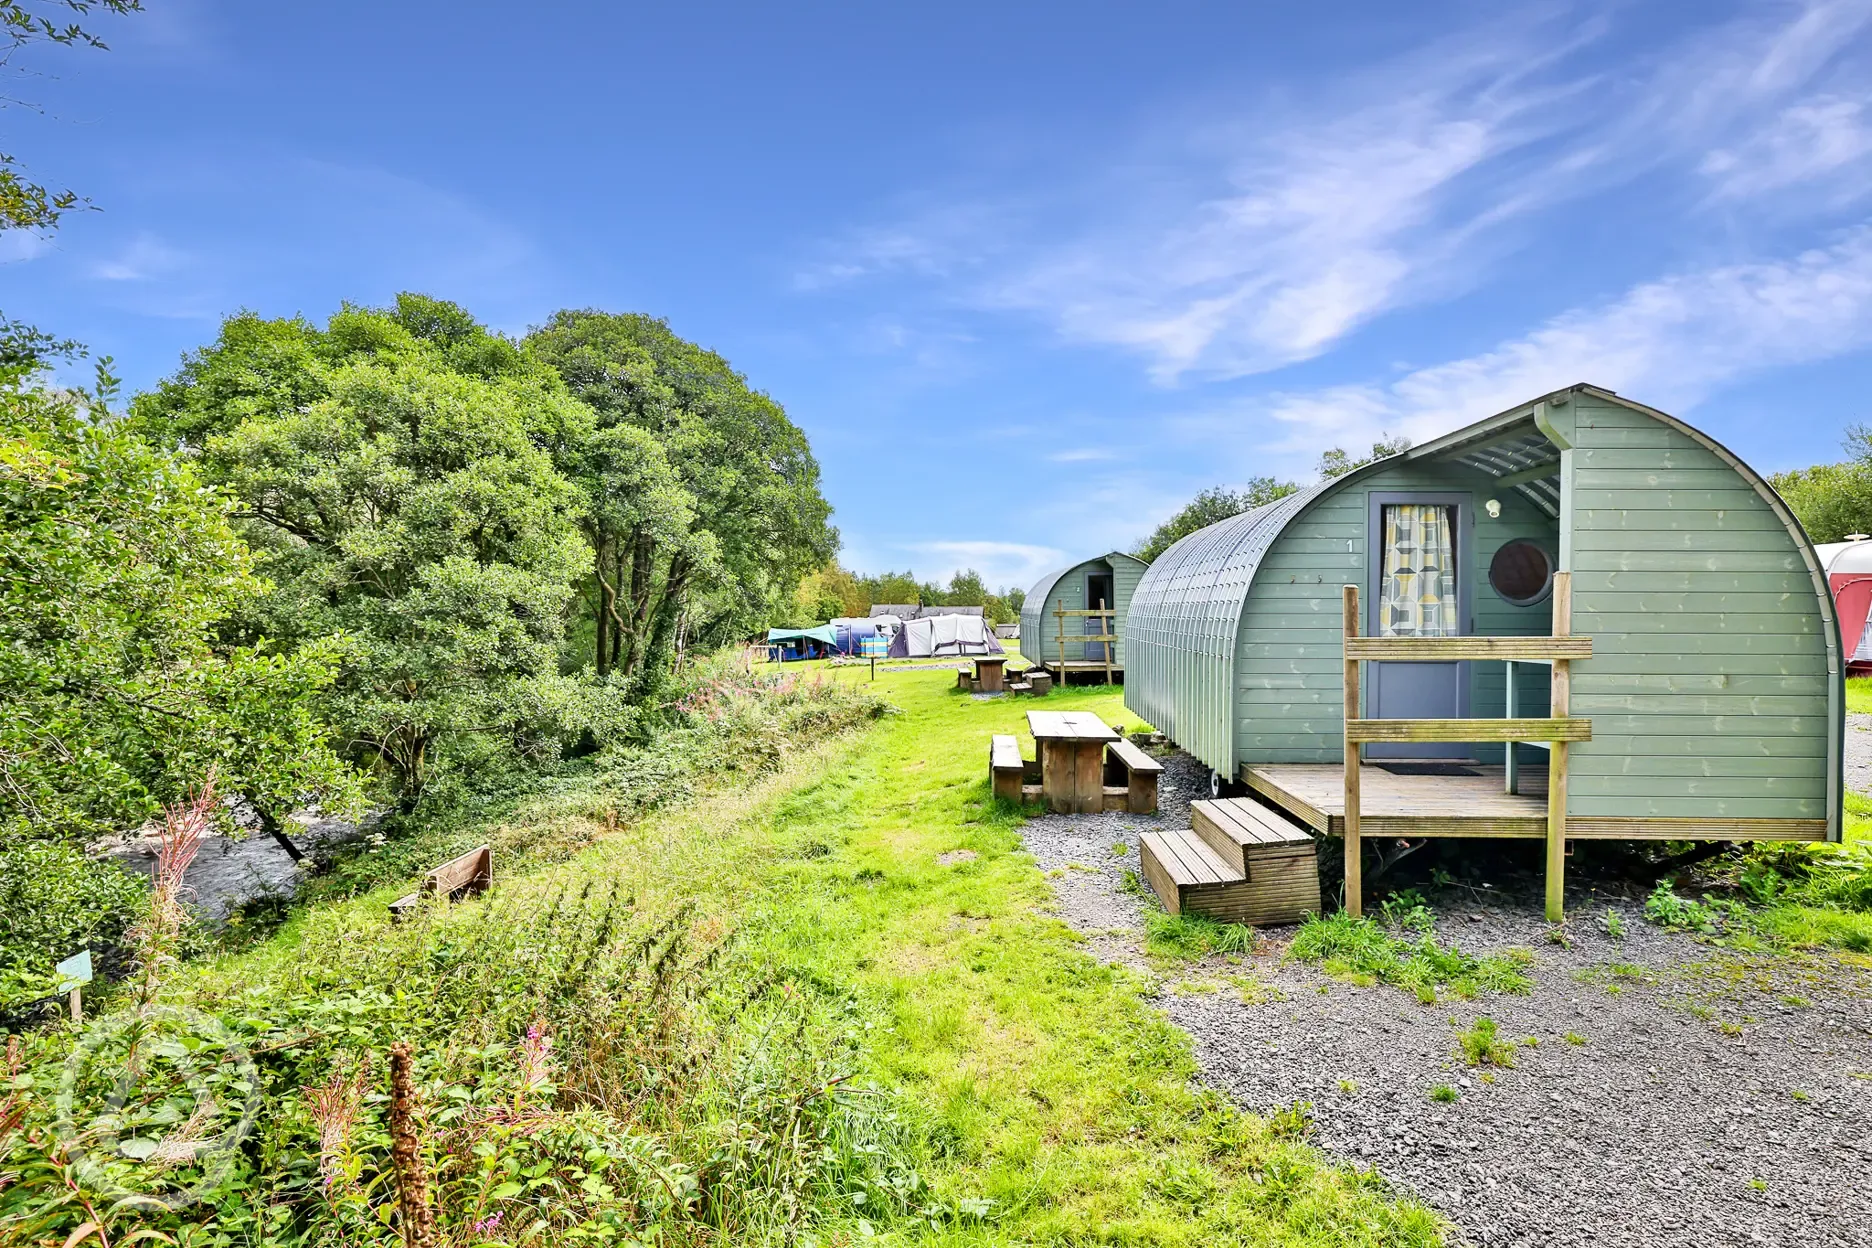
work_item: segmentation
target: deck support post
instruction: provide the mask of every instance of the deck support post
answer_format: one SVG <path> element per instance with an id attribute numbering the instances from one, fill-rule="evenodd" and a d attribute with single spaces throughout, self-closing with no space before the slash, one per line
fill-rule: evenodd
<path id="1" fill-rule="evenodd" d="M 1568 743 L 1558 739 L 1551 743 L 1548 784 L 1548 825 L 1546 841 L 1545 884 L 1545 912 L 1548 922 L 1558 923 L 1564 920 L 1564 881 L 1567 813 Z M 1570 711 L 1570 659 L 1556 658 L 1552 663 L 1549 716 L 1557 719 L 1569 717 Z M 1551 600 L 1554 637 L 1570 637 L 1570 571 L 1557 571 L 1554 576 Z M 1506 748 L 1511 751 L 1515 748 L 1511 742 Z"/>
<path id="2" fill-rule="evenodd" d="M 1360 662 L 1349 657 L 1344 660 L 1344 722 L 1347 727 L 1344 742 L 1344 796 L 1343 835 L 1345 860 L 1344 909 L 1355 918 L 1362 916 L 1362 884 L 1360 822 L 1360 746 L 1352 737 L 1350 725 L 1360 717 Z M 1359 590 L 1357 585 L 1350 584 L 1343 586 L 1343 633 L 1347 639 L 1359 637 Z"/>

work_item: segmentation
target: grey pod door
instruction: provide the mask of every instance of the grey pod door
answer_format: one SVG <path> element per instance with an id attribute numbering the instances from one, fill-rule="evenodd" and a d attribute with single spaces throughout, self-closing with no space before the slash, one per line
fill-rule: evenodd
<path id="1" fill-rule="evenodd" d="M 1469 561 L 1472 547 L 1469 497 L 1460 494 L 1372 493 L 1370 507 L 1367 630 L 1371 635 L 1397 637 L 1467 635 L 1471 630 Z M 1460 662 L 1374 662 L 1367 664 L 1365 716 L 1373 719 L 1465 719 L 1468 709 L 1468 664 Z M 1367 759 L 1448 759 L 1473 757 L 1473 745 L 1465 743 L 1386 743 L 1365 746 Z"/>

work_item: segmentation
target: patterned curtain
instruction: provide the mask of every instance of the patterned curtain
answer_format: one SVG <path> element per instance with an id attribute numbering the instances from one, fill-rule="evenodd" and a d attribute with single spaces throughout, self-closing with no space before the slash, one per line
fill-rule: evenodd
<path id="1" fill-rule="evenodd" d="M 1443 505 L 1405 504 L 1382 506 L 1384 541 L 1381 588 L 1380 636 L 1435 637 L 1458 635 L 1457 603 L 1450 507 Z"/>

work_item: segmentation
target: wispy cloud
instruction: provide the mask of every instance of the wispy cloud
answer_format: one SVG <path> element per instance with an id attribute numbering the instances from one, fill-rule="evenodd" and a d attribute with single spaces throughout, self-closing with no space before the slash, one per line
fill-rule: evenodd
<path id="1" fill-rule="evenodd" d="M 1857 197 L 1872 186 L 1872 116 L 1868 116 L 1867 99 L 1820 96 L 1790 106 L 1737 146 L 1710 151 L 1700 170 L 1715 182 L 1717 196 L 1728 199 L 1752 197 L 1796 185 L 1838 179 L 1842 184 L 1835 188 L 1839 198 Z"/>
<path id="2" fill-rule="evenodd" d="M 1024 588 L 1045 573 L 1066 561 L 1066 553 L 1054 547 L 989 540 L 936 540 L 916 543 L 905 548 L 921 558 L 936 561 L 934 579 L 945 581 L 957 571 L 972 569 L 980 573 L 986 583 L 995 588 L 1014 586 Z"/>
<path id="3" fill-rule="evenodd" d="M 1402 432 L 1420 441 L 1566 385 L 1584 381 L 1627 392 L 1668 410 L 1687 411 L 1717 387 L 1756 372 L 1823 359 L 1872 345 L 1872 227 L 1861 227 L 1833 245 L 1779 260 L 1719 266 L 1642 283 L 1604 305 L 1572 311 L 1484 353 L 1411 372 L 1388 384 L 1339 386 L 1254 401 L 1232 415 L 1235 429 L 1270 418 L 1289 432 L 1263 447 L 1268 451 L 1309 453 L 1336 443 L 1357 445 L 1384 432 Z M 1217 432 L 1228 417 L 1211 413 L 1209 433 Z"/>
<path id="4" fill-rule="evenodd" d="M 1075 179 L 993 205 L 963 200 L 853 234 L 798 280 L 808 290 L 873 277 L 934 282 L 960 302 L 1033 316 L 1074 342 L 1120 347 L 1141 357 L 1157 382 L 1246 377 L 1317 357 L 1375 318 L 1476 286 L 1494 259 L 1524 239 L 1513 227 L 1566 201 L 1624 186 L 1663 166 L 1705 174 L 1725 200 L 1778 195 L 1808 207 L 1816 180 L 1867 177 L 1863 34 L 1872 16 L 1872 0 L 1810 0 L 1767 7 L 1618 60 L 1630 43 L 1611 23 L 1551 9 L 1507 19 L 1328 83 L 1311 99 L 1238 103 L 1226 115 L 1179 119 L 1091 157 Z"/>
<path id="5" fill-rule="evenodd" d="M 1049 453 L 1046 458 L 1050 461 L 1057 463 L 1076 463 L 1111 460 L 1117 458 L 1117 453 L 1112 449 L 1101 447 L 1077 447 Z"/>
<path id="6" fill-rule="evenodd" d="M 180 268 L 187 259 L 186 253 L 168 245 L 151 233 L 144 231 L 137 234 L 112 257 L 97 262 L 90 270 L 91 276 L 99 280 L 116 282 L 147 281 L 165 276 Z"/>

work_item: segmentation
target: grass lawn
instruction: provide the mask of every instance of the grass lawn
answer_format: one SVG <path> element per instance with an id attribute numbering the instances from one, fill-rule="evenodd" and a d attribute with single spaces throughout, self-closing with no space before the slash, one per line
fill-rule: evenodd
<path id="1" fill-rule="evenodd" d="M 1849 677 L 1846 681 L 1846 706 L 1849 713 L 1872 713 L 1872 677 Z"/>
<path id="2" fill-rule="evenodd" d="M 940 671 L 879 676 L 904 712 L 862 741 L 814 784 L 789 794 L 773 811 L 773 835 L 833 852 L 777 863 L 774 892 L 749 922 L 773 962 L 851 982 L 880 1007 L 888 1033 L 876 1047 L 877 1076 L 919 1105 L 943 1154 L 933 1166 L 933 1182 L 954 1197 L 986 1197 L 1000 1213 L 991 1239 L 1167 1244 L 1433 1242 L 1435 1221 L 1422 1209 L 1388 1200 L 1375 1183 L 1327 1166 L 1315 1153 L 1188 1086 L 1195 1069 L 1187 1038 L 1140 1001 L 1138 982 L 1091 959 L 1065 925 L 1048 914 L 1051 890 L 1018 844 L 1019 815 L 988 800 L 985 763 L 991 732 L 1022 732 L 1029 707 L 1094 710 L 1111 722 L 1135 725 L 1116 690 L 1073 688 L 1042 703 L 960 697 Z M 975 858 L 943 866 L 939 856 L 970 850 Z"/>
<path id="3" fill-rule="evenodd" d="M 991 732 L 1022 732 L 1027 708 L 1086 709 L 1131 726 L 1116 688 L 1058 690 L 1048 701 L 979 700 L 955 693 L 952 672 L 880 667 L 875 683 L 902 712 L 793 759 L 777 776 L 715 793 L 607 834 L 564 863 L 503 876 L 522 889 L 552 877 L 618 879 L 647 910 L 692 899 L 705 922 L 738 932 L 740 953 L 792 990 L 850 1004 L 867 1036 L 852 1074 L 893 1095 L 929 1185 L 943 1206 L 968 1216 L 869 1222 L 855 1202 L 819 1224 L 824 1244 L 877 1235 L 914 1242 L 1181 1245 L 1415 1245 L 1441 1242 L 1440 1222 L 1423 1207 L 1389 1193 L 1378 1179 L 1332 1164 L 1305 1142 L 1305 1113 L 1281 1114 L 1278 1129 L 1194 1088 L 1191 1041 L 1150 1007 L 1141 978 L 1100 964 L 1053 914 L 1051 888 L 1018 843 L 1022 813 L 989 798 L 985 762 Z M 209 1000 L 280 976 L 339 929 L 380 931 L 386 891 L 369 899 L 318 906 L 254 951 L 186 972 L 176 995 Z M 799 675 L 869 682 L 869 668 L 788 664 Z"/>

